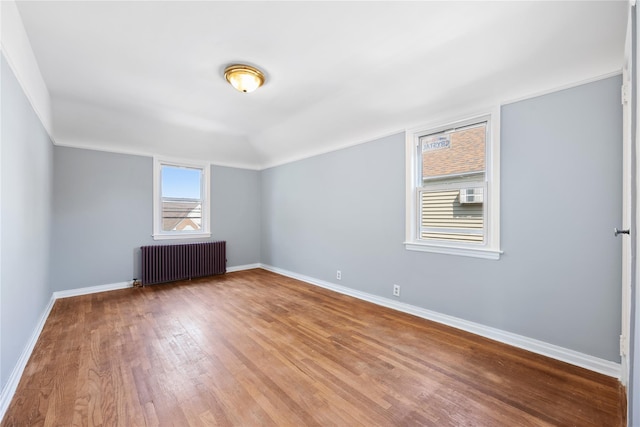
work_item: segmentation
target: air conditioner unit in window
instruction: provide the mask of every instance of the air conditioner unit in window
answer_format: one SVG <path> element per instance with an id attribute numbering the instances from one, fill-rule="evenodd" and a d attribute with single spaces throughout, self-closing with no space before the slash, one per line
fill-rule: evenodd
<path id="1" fill-rule="evenodd" d="M 483 203 L 483 188 L 467 188 L 465 189 L 460 189 L 459 196 L 460 204 L 479 204 Z"/>

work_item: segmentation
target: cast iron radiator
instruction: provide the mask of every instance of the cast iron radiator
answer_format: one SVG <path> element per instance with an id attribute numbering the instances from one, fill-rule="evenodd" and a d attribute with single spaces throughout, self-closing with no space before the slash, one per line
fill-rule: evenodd
<path id="1" fill-rule="evenodd" d="M 190 244 L 141 246 L 141 279 L 142 285 L 147 285 L 181 280 L 226 273 L 226 242 L 221 240 L 216 242 L 196 243 Z"/>

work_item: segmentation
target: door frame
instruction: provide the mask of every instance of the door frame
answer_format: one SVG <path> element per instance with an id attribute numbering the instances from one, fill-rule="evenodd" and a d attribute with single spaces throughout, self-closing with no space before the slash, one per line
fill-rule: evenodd
<path id="1" fill-rule="evenodd" d="M 622 191 L 622 229 L 631 230 L 628 235 L 621 235 L 622 254 L 621 325 L 620 345 L 621 367 L 621 383 L 625 386 L 629 384 L 630 366 L 630 346 L 632 306 L 632 287 L 637 279 L 633 273 L 637 273 L 635 266 L 634 254 L 637 253 L 637 243 L 635 226 L 637 222 L 634 214 L 638 214 L 635 206 L 636 198 L 634 193 L 637 176 L 636 172 L 637 168 L 634 143 L 635 122 L 634 117 L 635 104 L 634 69 L 635 48 L 634 31 L 634 18 L 635 8 L 633 4 L 629 2 L 627 28 L 625 40 L 624 61 L 622 72 L 622 79 L 621 98 L 623 109 Z"/>

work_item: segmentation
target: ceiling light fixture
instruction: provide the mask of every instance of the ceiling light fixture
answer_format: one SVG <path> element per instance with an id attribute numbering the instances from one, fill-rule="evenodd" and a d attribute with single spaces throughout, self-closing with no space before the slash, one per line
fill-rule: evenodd
<path id="1" fill-rule="evenodd" d="M 224 72 L 224 75 L 227 81 L 236 89 L 241 92 L 247 93 L 252 92 L 261 86 L 265 81 L 264 75 L 259 69 L 247 65 L 239 64 L 235 64 L 227 67 Z"/>

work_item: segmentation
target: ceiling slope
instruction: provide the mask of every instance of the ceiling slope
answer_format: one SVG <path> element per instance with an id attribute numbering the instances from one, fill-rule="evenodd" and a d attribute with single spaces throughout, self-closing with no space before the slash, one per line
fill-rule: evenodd
<path id="1" fill-rule="evenodd" d="M 51 95 L 54 138 L 57 144 L 123 152 L 203 159 L 219 164 L 259 169 L 351 145 L 457 113 L 619 71 L 622 67 L 627 2 L 217 2 L 150 1 L 146 2 L 25 1 L 17 4 L 42 74 Z M 259 67 L 266 73 L 266 84 L 253 94 L 237 93 L 222 77 L 225 65 L 242 61 Z"/>

